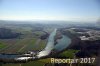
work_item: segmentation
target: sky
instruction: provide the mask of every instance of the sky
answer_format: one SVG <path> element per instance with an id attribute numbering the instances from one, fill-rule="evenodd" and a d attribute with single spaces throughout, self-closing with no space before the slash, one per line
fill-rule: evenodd
<path id="1" fill-rule="evenodd" d="M 0 0 L 0 20 L 34 20 L 32 21 L 37 20 L 56 20 L 71 21 L 81 21 L 88 22 L 88 21 L 92 22 L 97 21 L 100 17 L 100 1 L 98 0 Z"/>

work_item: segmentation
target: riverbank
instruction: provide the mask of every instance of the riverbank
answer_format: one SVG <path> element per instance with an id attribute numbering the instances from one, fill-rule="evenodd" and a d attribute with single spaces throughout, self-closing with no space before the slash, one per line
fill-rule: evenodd
<path id="1" fill-rule="evenodd" d="M 72 46 L 79 45 L 80 45 L 81 39 L 80 41 L 80 37 L 79 39 L 76 34 L 72 33 L 68 30 L 64 31 L 65 30 L 61 31 L 63 35 L 64 34 L 66 36 L 67 36 L 71 39 L 71 43 L 70 44 L 66 49 L 72 49 L 70 48 L 77 49 L 79 48 L 75 47 L 75 48 Z"/>
<path id="2" fill-rule="evenodd" d="M 60 51 L 58 51 L 54 49 L 52 52 L 52 57 L 58 57 L 58 55 L 64 51 L 69 50 L 67 49 L 71 49 L 74 48 L 72 49 L 77 50 L 77 47 L 73 47 L 74 46 L 78 45 L 77 46 L 80 44 L 80 39 L 75 35 L 71 33 L 70 32 L 70 31 L 59 30 L 58 28 L 59 32 L 60 31 L 62 35 L 69 38 L 71 42 L 66 46 L 65 44 L 65 48 Z M 68 41 L 66 39 L 67 42 L 65 43 L 68 43 Z M 62 39 L 61 37 L 60 39 Z M 56 43 L 56 45 L 57 45 L 57 44 Z M 59 47 L 59 49 L 60 49 L 60 48 Z M 57 54 L 57 55 L 56 56 L 56 54 Z"/>
<path id="3" fill-rule="evenodd" d="M 51 52 L 54 47 L 54 39 L 56 38 L 54 38 L 56 34 L 57 29 L 54 29 L 54 30 L 50 35 L 48 39 L 48 41 L 47 45 L 42 51 L 38 52 L 36 52 L 30 51 L 30 53 L 20 54 L 13 54 L 15 55 L 11 54 L 1 54 L 0 59 L 0 61 L 5 63 L 6 62 L 12 62 L 10 63 L 15 62 L 13 63 L 20 62 L 25 62 L 38 59 L 44 57 L 48 56 Z"/>

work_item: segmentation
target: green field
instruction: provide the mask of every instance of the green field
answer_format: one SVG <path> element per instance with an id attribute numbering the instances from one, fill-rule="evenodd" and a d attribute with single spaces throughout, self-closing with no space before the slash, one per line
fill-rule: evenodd
<path id="1" fill-rule="evenodd" d="M 5 64 L 0 65 L 2 66 L 43 66 L 47 63 L 50 63 L 51 59 L 50 61 L 50 58 L 46 58 L 48 59 L 40 59 L 38 60 L 25 63 L 19 63 L 13 64 L 15 63 Z"/>
<path id="2" fill-rule="evenodd" d="M 41 50 L 45 47 L 47 40 L 46 38 L 46 40 L 42 40 L 38 37 L 44 34 L 43 31 L 34 31 L 33 33 L 32 28 L 26 27 L 24 28 L 19 28 L 21 29 L 17 28 L 12 28 L 13 31 L 23 34 L 18 38 L 10 39 L 0 39 L 0 53 L 22 53 L 32 50 Z"/>
<path id="3" fill-rule="evenodd" d="M 0 42 L 0 49 L 4 48 L 6 45 L 4 43 Z"/>
<path id="4" fill-rule="evenodd" d="M 80 50 L 76 50 L 70 49 L 69 50 L 63 51 L 63 52 L 59 54 L 59 56 L 69 58 L 74 58 L 75 54 L 76 53 Z"/>
<path id="5" fill-rule="evenodd" d="M 40 36 L 44 35 L 43 31 L 34 31 L 33 33 L 32 28 L 27 27 L 29 28 L 24 27 L 26 28 L 19 28 L 21 29 L 17 28 L 12 28 L 13 31 L 16 32 L 23 34 L 18 38 L 8 39 L 0 39 L 0 53 L 25 53 L 29 51 L 31 51 L 38 50 L 36 51 L 44 49 L 47 43 L 47 39 L 44 40 L 40 39 Z M 48 59 L 41 59 L 33 61 L 32 61 L 25 63 L 14 63 L 0 64 L 0 66 L 44 66 L 45 64 L 50 62 L 50 58 L 46 58 Z"/>
<path id="6" fill-rule="evenodd" d="M 46 41 L 45 40 L 41 40 L 38 42 L 39 39 L 35 38 L 26 38 L 22 39 L 12 40 L 16 43 L 12 44 L 8 44 L 10 43 L 6 44 L 8 43 L 5 44 L 7 45 L 0 43 L 0 52 L 5 53 L 13 53 L 22 52 L 26 52 L 30 50 L 40 50 L 44 48 L 46 44 Z M 11 43 L 11 41 L 7 41 L 10 42 Z"/>

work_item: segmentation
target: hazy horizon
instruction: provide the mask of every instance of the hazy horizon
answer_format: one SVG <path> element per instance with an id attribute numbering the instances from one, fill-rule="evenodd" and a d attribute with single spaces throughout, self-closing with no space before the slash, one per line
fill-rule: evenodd
<path id="1" fill-rule="evenodd" d="M 96 0 L 0 0 L 0 20 L 5 20 L 20 21 L 67 21 L 82 22 L 97 22 L 99 20 L 100 16 L 100 7 L 99 9 L 100 3 L 99 5 L 100 1 Z"/>

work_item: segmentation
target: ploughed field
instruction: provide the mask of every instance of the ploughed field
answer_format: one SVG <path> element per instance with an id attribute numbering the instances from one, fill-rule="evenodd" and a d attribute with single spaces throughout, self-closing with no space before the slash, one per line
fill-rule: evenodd
<path id="1" fill-rule="evenodd" d="M 42 50 L 46 45 L 47 39 L 41 39 L 40 37 L 46 33 L 42 31 L 43 30 L 39 31 L 35 30 L 35 31 L 31 28 L 23 28 L 25 29 L 21 28 L 23 29 L 16 28 L 18 29 L 15 28 L 11 30 L 13 31 L 12 32 L 22 33 L 21 34 L 19 37 L 15 38 L 9 38 L 5 39 L 7 38 L 3 39 L 0 39 L 0 53 L 24 53 L 30 51 L 35 51 Z"/>

